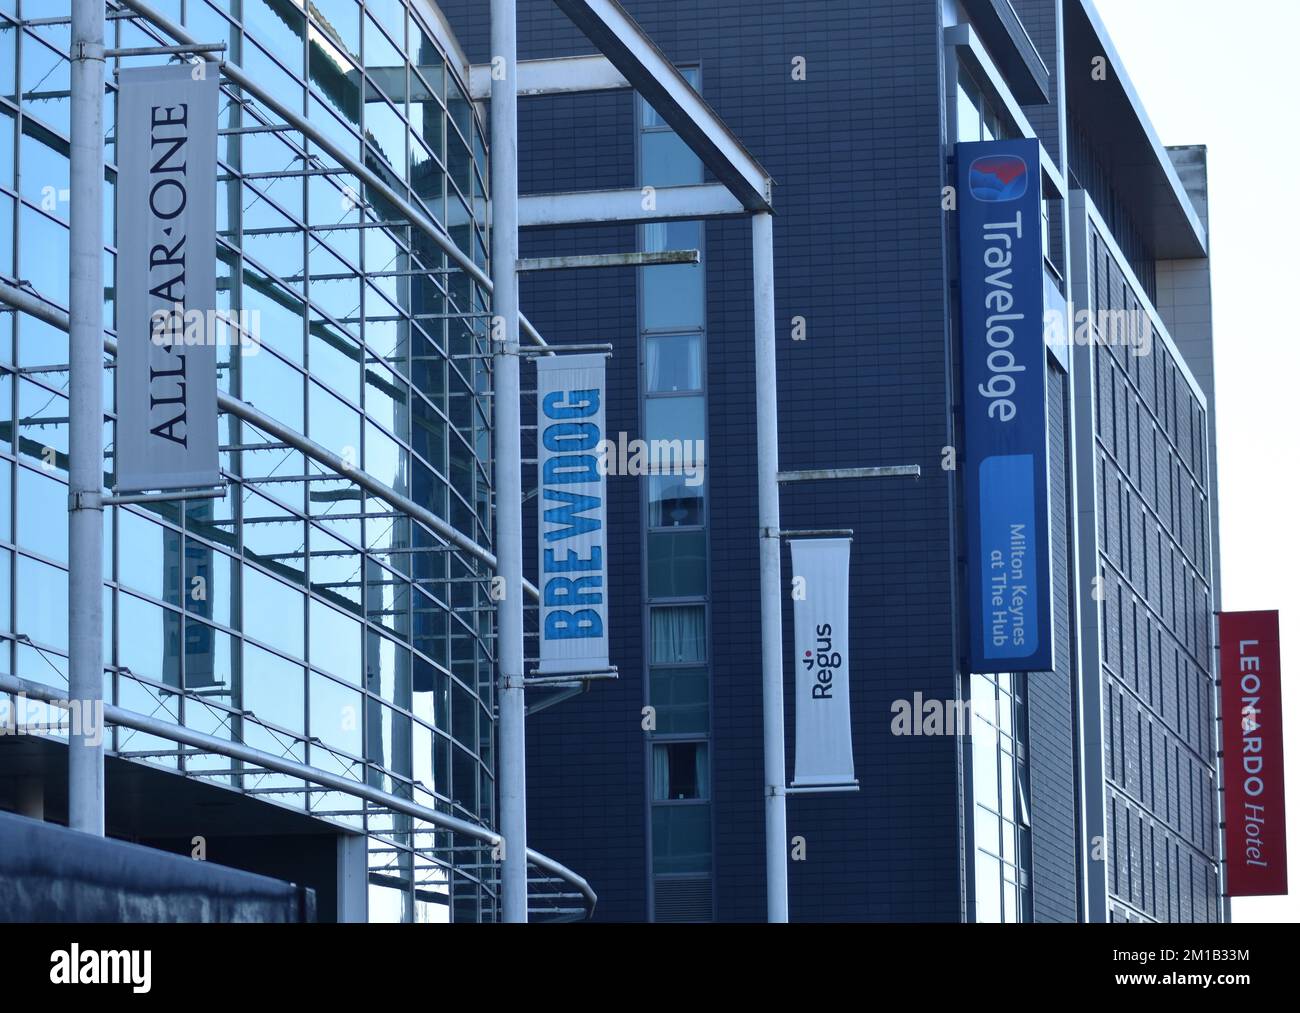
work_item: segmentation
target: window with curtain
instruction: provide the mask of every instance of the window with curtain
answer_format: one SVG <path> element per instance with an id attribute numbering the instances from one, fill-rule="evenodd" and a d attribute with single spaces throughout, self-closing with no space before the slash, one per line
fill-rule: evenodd
<path id="1" fill-rule="evenodd" d="M 653 752 L 654 801 L 669 801 L 700 800 L 708 797 L 709 772 L 708 767 L 708 745 L 704 742 L 669 742 L 655 744 Z"/>
<path id="2" fill-rule="evenodd" d="M 700 390 L 702 386 L 701 353 L 701 334 L 687 334 L 646 336 L 646 388 L 648 393 L 691 391 Z"/>
<path id="3" fill-rule="evenodd" d="M 703 662 L 706 658 L 706 631 L 705 606 L 701 605 L 691 605 L 652 607 L 651 612 L 651 662 L 655 664 L 685 664 Z"/>

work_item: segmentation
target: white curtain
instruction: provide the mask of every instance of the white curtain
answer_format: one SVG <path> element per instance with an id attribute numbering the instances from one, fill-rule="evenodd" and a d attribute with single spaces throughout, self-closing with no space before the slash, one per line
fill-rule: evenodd
<path id="1" fill-rule="evenodd" d="M 703 743 L 697 746 L 695 753 L 695 769 L 697 793 L 697 798 L 709 798 L 708 745 Z"/>
<path id="2" fill-rule="evenodd" d="M 667 746 L 662 745 L 656 745 L 653 751 L 653 797 L 658 800 L 665 800 L 669 798 L 669 758 Z"/>
<path id="3" fill-rule="evenodd" d="M 702 385 L 701 359 L 698 335 L 676 335 L 668 337 L 651 338 L 646 341 L 647 369 L 647 390 L 654 392 L 700 390 Z"/>
<path id="4" fill-rule="evenodd" d="M 661 252 L 668 249 L 668 222 L 646 224 L 643 228 L 643 249 L 647 252 Z"/>
<path id="5" fill-rule="evenodd" d="M 674 606 L 651 609 L 652 660 L 656 663 L 686 663 L 704 660 L 705 618 L 703 606 Z"/>

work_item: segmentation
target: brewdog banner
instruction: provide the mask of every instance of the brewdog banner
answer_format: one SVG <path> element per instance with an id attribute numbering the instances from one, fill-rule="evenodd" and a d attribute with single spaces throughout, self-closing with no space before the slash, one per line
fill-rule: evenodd
<path id="1" fill-rule="evenodd" d="M 609 668 L 608 649 L 605 543 L 606 539 L 606 480 L 600 457 L 605 434 L 605 359 L 603 354 L 541 357 L 537 361 L 537 421 L 539 492 L 539 673 L 594 673 Z"/>
<path id="2" fill-rule="evenodd" d="M 117 185 L 118 239 L 117 275 L 118 349 L 116 362 L 117 420 L 115 440 L 116 487 L 119 491 L 174 490 L 216 485 L 220 478 L 217 436 L 215 250 L 218 78 L 216 69 L 184 64 L 124 69 L 120 72 L 117 135 L 118 180 Z"/>
<path id="3" fill-rule="evenodd" d="M 796 594 L 794 602 L 794 629 L 796 716 L 796 738 L 794 788 L 834 787 L 855 785 L 849 695 L 849 654 L 848 591 L 850 540 L 845 538 L 791 540 L 792 574 L 802 584 L 803 596 Z"/>

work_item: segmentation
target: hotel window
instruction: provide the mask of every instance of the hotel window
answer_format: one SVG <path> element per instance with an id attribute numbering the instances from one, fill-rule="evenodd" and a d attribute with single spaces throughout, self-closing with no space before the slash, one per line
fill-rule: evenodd
<path id="1" fill-rule="evenodd" d="M 963 61 L 958 60 L 957 112 L 957 141 L 961 142 L 993 140 L 1019 136 L 1007 126 L 1007 119 L 1001 103 L 992 97 Z"/>
<path id="2" fill-rule="evenodd" d="M 640 357 L 642 392 L 642 435 L 651 451 L 646 478 L 644 562 L 647 621 L 646 702 L 654 708 L 655 724 L 647 748 L 654 919 L 659 920 L 706 920 L 712 917 L 712 814 L 710 801 L 708 559 L 706 471 L 707 407 L 705 384 L 705 277 L 703 265 L 656 265 L 640 269 Z M 638 101 L 639 186 L 699 185 L 704 179 L 702 163 L 644 101 Z M 642 251 L 703 249 L 704 231 L 702 222 L 650 223 L 639 228 Z M 698 69 L 682 71 L 692 86 L 698 87 Z"/>
<path id="3" fill-rule="evenodd" d="M 1031 920 L 1031 865 L 1027 735 L 1027 675 L 1020 673 L 994 675 L 974 674 L 970 675 L 972 722 L 972 776 L 975 856 L 975 892 L 976 920 L 983 922 L 1018 922 Z"/>

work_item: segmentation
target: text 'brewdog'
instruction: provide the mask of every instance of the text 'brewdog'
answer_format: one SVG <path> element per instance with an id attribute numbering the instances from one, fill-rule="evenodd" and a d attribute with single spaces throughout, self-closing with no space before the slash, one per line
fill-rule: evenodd
<path id="1" fill-rule="evenodd" d="M 604 357 L 599 355 L 554 356 L 537 360 L 538 377 L 539 567 L 540 612 L 539 629 L 539 672 L 544 673 L 590 673 L 608 669 L 605 472 L 601 465 L 601 451 L 605 436 L 604 387 Z"/>

